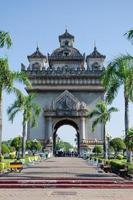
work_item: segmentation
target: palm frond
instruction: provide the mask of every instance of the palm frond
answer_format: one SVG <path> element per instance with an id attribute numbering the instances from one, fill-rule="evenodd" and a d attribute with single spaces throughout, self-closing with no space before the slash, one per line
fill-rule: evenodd
<path id="1" fill-rule="evenodd" d="M 2 31 L 0 31 L 0 48 L 3 48 L 5 46 L 8 48 L 10 48 L 12 44 L 12 41 L 10 36 L 8 32 Z"/>
<path id="2" fill-rule="evenodd" d="M 114 112 L 118 112 L 119 111 L 116 107 L 112 107 L 108 109 L 109 114 L 110 113 Z"/>
<path id="3" fill-rule="evenodd" d="M 28 78 L 27 74 L 24 72 L 13 72 L 13 76 L 15 81 L 17 81 L 26 85 L 26 86 L 31 88 L 31 83 L 29 79 Z"/>
<path id="4" fill-rule="evenodd" d="M 110 62 L 106 69 L 103 73 L 101 77 L 102 84 L 103 84 L 105 88 L 107 88 L 109 84 L 109 80 L 113 78 L 111 77 L 114 77 L 115 72 L 115 68 Z"/>
<path id="5" fill-rule="evenodd" d="M 104 113 L 106 111 L 107 107 L 107 102 L 105 101 L 100 100 L 96 105 L 96 107 L 99 112 L 100 113 Z"/>
<path id="6" fill-rule="evenodd" d="M 94 132 L 95 128 L 98 124 L 100 122 L 100 118 L 97 118 L 93 121 L 92 126 L 92 132 Z"/>
<path id="7" fill-rule="evenodd" d="M 17 100 L 15 101 L 14 102 L 11 106 L 8 107 L 7 112 L 9 115 L 14 109 L 18 108 L 18 101 Z"/>
<path id="8" fill-rule="evenodd" d="M 94 119 L 92 123 L 92 130 L 94 131 L 95 128 L 98 123 L 106 124 L 106 122 L 110 120 L 111 114 L 113 112 L 119 111 L 118 110 L 118 109 L 114 107 L 112 107 L 108 109 L 107 102 L 101 101 L 100 101 L 96 104 L 96 108 L 90 113 L 89 112 L 89 116 L 90 118 L 94 117 Z"/>
<path id="9" fill-rule="evenodd" d="M 88 114 L 88 117 L 91 118 L 95 117 L 100 115 L 100 112 L 96 110 L 94 110 Z"/>
<path id="10" fill-rule="evenodd" d="M 127 38 L 129 41 L 133 42 L 133 29 L 130 30 L 124 34 Z"/>
<path id="11" fill-rule="evenodd" d="M 105 98 L 108 103 L 111 104 L 115 97 L 117 96 L 119 87 L 121 86 L 121 81 L 117 79 L 112 79 L 110 82 L 110 84 L 107 90 L 106 91 Z"/>
<path id="12" fill-rule="evenodd" d="M 13 121 L 17 113 L 20 112 L 20 109 L 15 109 L 14 111 L 10 112 L 9 117 L 9 122 L 10 120 L 13 124 Z"/>
<path id="13" fill-rule="evenodd" d="M 38 123 L 37 125 L 37 120 L 34 114 L 31 119 L 31 127 L 34 128 L 32 127 L 37 127 Z"/>

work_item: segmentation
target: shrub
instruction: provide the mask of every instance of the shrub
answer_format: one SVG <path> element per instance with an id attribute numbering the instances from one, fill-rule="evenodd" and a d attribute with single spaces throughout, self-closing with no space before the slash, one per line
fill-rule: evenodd
<path id="1" fill-rule="evenodd" d="M 110 165 L 111 165 L 112 172 L 117 173 L 118 173 L 120 169 L 124 169 L 126 166 L 126 164 L 121 162 L 122 161 L 118 161 L 114 160 L 115 161 L 110 161 Z"/>
<path id="2" fill-rule="evenodd" d="M 6 144 L 2 144 L 2 154 L 5 154 L 10 152 L 9 148 Z"/>
<path id="3" fill-rule="evenodd" d="M 96 155 L 100 155 L 98 154 L 102 153 L 102 147 L 98 145 L 96 145 L 93 150 L 93 153 L 96 153 Z"/>
<path id="4" fill-rule="evenodd" d="M 2 154 L 0 156 L 0 162 L 2 162 L 4 158 Z"/>
<path id="5" fill-rule="evenodd" d="M 9 157 L 10 159 L 14 159 L 16 156 L 16 152 L 11 152 L 10 154 L 9 152 Z"/>
<path id="6" fill-rule="evenodd" d="M 5 163 L 0 163 L 0 171 L 3 171 L 5 168 Z"/>
<path id="7" fill-rule="evenodd" d="M 22 148 L 22 137 L 20 136 L 18 136 L 14 138 L 13 139 L 11 142 L 11 146 L 14 147 L 17 152 Z"/>
<path id="8" fill-rule="evenodd" d="M 118 154 L 116 158 L 116 159 L 121 160 L 124 158 L 123 155 Z"/>
<path id="9" fill-rule="evenodd" d="M 42 149 L 42 146 L 40 142 L 35 139 L 33 140 L 28 140 L 26 144 L 26 148 L 31 151 L 33 155 L 38 151 Z"/>
<path id="10" fill-rule="evenodd" d="M 10 152 L 14 152 L 15 150 L 15 148 L 11 146 L 9 146 L 9 148 Z"/>
<path id="11" fill-rule="evenodd" d="M 120 138 L 113 138 L 110 142 L 110 146 L 113 147 L 113 148 L 115 152 L 115 157 L 116 157 L 119 151 L 127 149 L 126 148 L 124 141 Z"/>

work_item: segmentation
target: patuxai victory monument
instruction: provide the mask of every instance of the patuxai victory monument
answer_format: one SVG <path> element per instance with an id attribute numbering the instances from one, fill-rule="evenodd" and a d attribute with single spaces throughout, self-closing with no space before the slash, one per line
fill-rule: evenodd
<path id="1" fill-rule="evenodd" d="M 26 72 L 32 84 L 32 88 L 27 88 L 27 93 L 36 92 L 36 97 L 34 101 L 39 104 L 42 108 L 42 112 L 38 119 L 38 128 L 30 128 L 29 124 L 27 139 L 33 139 L 35 138 L 45 145 L 43 146 L 47 149 L 55 154 L 56 148 L 56 144 L 57 132 L 58 128 L 64 125 L 70 125 L 74 127 L 76 131 L 77 146 L 77 150 L 78 154 L 82 154 L 85 151 L 91 151 L 97 140 L 97 144 L 103 144 L 103 125 L 99 124 L 96 128 L 94 132 L 92 132 L 92 120 L 89 119 L 87 115 L 89 112 L 95 108 L 96 104 L 99 100 L 104 98 L 104 89 L 101 84 L 100 77 L 102 73 L 104 68 L 103 63 L 105 59 L 105 55 L 100 54 L 95 45 L 93 52 L 86 56 L 85 54 L 81 54 L 79 50 L 74 47 L 74 42 L 75 38 L 66 29 L 65 33 L 59 36 L 59 47 L 52 52 L 51 54 L 45 55 L 41 53 L 38 47 L 34 53 L 28 56 L 29 65 L 27 68 L 23 63 L 21 66 L 22 71 Z"/>

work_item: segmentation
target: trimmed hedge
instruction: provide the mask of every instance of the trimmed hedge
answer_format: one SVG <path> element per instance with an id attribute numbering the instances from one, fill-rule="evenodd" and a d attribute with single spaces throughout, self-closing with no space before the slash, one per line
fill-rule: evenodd
<path id="1" fill-rule="evenodd" d="M 119 154 L 118 154 L 116 158 L 116 159 L 121 160 L 125 157 L 124 156 Z"/>
<path id="2" fill-rule="evenodd" d="M 121 162 L 123 161 L 117 160 L 111 160 L 110 163 L 111 167 L 111 171 L 114 173 L 119 173 L 121 168 L 122 169 L 123 169 L 127 166 L 126 163 Z"/>

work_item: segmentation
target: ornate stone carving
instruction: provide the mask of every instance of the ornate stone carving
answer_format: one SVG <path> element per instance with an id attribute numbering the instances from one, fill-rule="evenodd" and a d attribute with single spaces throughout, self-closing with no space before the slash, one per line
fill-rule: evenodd
<path id="1" fill-rule="evenodd" d="M 75 97 L 69 92 L 66 90 L 58 97 L 57 98 L 53 103 L 53 108 L 57 110 L 77 110 L 77 107 L 79 107 L 78 105 L 80 104 L 79 100 Z"/>
<path id="2" fill-rule="evenodd" d="M 88 108 L 86 104 L 84 103 L 86 102 L 80 102 L 73 94 L 66 90 L 60 95 L 59 94 L 59 98 L 58 96 L 53 103 L 53 110 L 61 111 L 65 111 L 66 114 L 70 113 L 68 112 L 83 110 L 88 110 Z"/>

